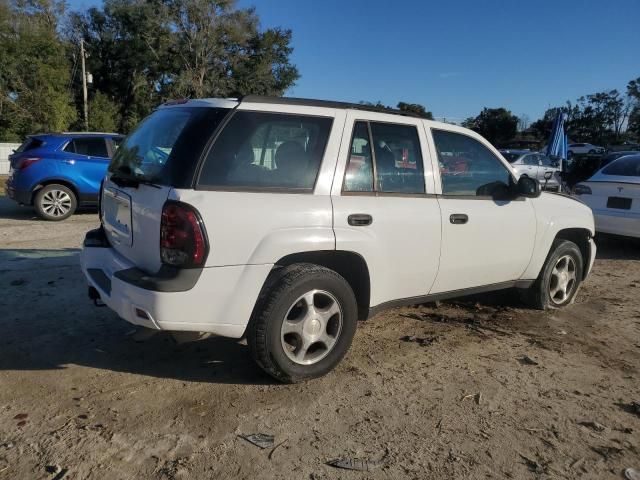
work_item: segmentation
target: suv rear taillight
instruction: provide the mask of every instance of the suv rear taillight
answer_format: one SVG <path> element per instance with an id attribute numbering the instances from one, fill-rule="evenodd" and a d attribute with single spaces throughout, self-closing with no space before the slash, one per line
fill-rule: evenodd
<path id="1" fill-rule="evenodd" d="M 176 201 L 167 201 L 163 207 L 160 231 L 160 243 L 161 259 L 164 264 L 182 268 L 201 267 L 205 263 L 209 248 L 205 230 L 202 220 L 199 214 L 192 206 Z"/>
<path id="2" fill-rule="evenodd" d="M 23 158 L 19 159 L 16 165 L 16 169 L 19 170 L 23 170 L 27 168 L 29 166 L 41 160 L 41 158 L 37 157 L 31 157 L 27 158 Z"/>

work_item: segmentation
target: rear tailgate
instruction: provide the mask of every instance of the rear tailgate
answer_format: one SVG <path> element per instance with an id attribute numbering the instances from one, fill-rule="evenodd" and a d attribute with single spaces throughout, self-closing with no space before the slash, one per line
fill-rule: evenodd
<path id="1" fill-rule="evenodd" d="M 627 213 L 640 215 L 640 184 L 610 181 L 612 182 L 593 181 L 588 182 L 583 182 L 583 184 L 589 186 L 591 190 L 591 195 L 584 195 L 583 198 L 595 212 L 606 213 Z"/>
<path id="2" fill-rule="evenodd" d="M 160 228 L 162 209 L 171 189 L 167 186 L 153 186 L 141 183 L 138 187 L 121 187 L 105 178 L 101 203 L 102 221 L 106 234 L 111 244 L 116 251 L 132 263 L 146 272 L 155 273 L 161 268 L 160 247 Z"/>

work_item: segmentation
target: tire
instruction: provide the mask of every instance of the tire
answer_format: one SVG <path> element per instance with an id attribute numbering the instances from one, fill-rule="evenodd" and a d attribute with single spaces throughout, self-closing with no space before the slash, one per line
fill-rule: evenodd
<path id="1" fill-rule="evenodd" d="M 51 184 L 45 186 L 36 193 L 34 200 L 34 207 L 37 214 L 40 218 L 50 221 L 61 221 L 71 216 L 77 208 L 77 200 L 75 195 L 68 187 L 58 184 Z"/>
<path id="2" fill-rule="evenodd" d="M 522 300 L 531 307 L 540 310 L 555 309 L 562 308 L 572 303 L 580 286 L 583 274 L 583 257 L 581 251 L 575 243 L 567 240 L 556 239 L 554 242 L 540 274 L 532 286 L 522 292 Z M 566 268 L 566 276 L 562 275 Z"/>
<path id="3" fill-rule="evenodd" d="M 259 297 L 247 330 L 247 341 L 253 358 L 264 371 L 279 381 L 286 383 L 294 383 L 325 375 L 339 363 L 350 347 L 357 325 L 357 304 L 354 293 L 346 280 L 334 271 L 317 265 L 300 263 L 277 269 L 269 277 Z"/>

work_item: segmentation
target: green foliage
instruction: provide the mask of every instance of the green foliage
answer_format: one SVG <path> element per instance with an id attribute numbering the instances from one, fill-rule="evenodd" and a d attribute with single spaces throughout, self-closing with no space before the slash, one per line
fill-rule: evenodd
<path id="1" fill-rule="evenodd" d="M 26 0 L 9 3 L 5 0 L 0 0 L 0 83 L 0 138 L 4 140 L 20 140 L 27 134 L 45 131 L 59 131 L 67 129 L 74 121 L 77 114 L 69 92 L 70 66 L 66 56 L 65 43 L 57 36 L 58 19 L 64 10 L 64 4 L 55 0 Z"/>
<path id="2" fill-rule="evenodd" d="M 494 145 L 501 146 L 510 140 L 514 138 L 517 132 L 518 118 L 509 111 L 504 108 L 484 108 L 480 114 L 476 118 L 470 117 L 465 120 L 462 125 L 479 133 Z"/>
<path id="3" fill-rule="evenodd" d="M 119 106 L 105 94 L 98 91 L 89 102 L 89 131 L 114 132 L 117 130 L 119 117 Z"/>
<path id="4" fill-rule="evenodd" d="M 84 37 L 89 54 L 88 67 L 94 78 L 94 87 L 117 100 L 119 112 L 118 129 L 126 133 L 156 106 L 168 99 L 178 98 L 228 97 L 248 94 L 281 95 L 299 79 L 297 68 L 288 61 L 291 54 L 291 31 L 277 28 L 260 31 L 258 18 L 253 9 L 236 9 L 233 0 L 106 0 L 103 9 L 93 8 L 83 15 L 73 15 L 72 27 Z"/>
<path id="5" fill-rule="evenodd" d="M 128 132 L 158 105 L 171 98 L 222 97 L 250 94 L 281 95 L 300 77 L 296 67 L 290 63 L 292 34 L 290 30 L 278 28 L 260 30 L 258 17 L 253 9 L 237 9 L 233 0 L 106 0 L 102 6 L 67 15 L 62 0 L 0 0 L 0 140 L 17 140 L 27 134 L 42 131 L 66 130 L 73 126 L 81 128 L 82 108 L 79 39 L 84 39 L 87 52 L 87 69 L 95 80 L 89 87 L 89 122 L 91 129 Z"/>
<path id="6" fill-rule="evenodd" d="M 367 101 L 360 101 L 359 104 L 364 105 L 382 110 L 398 110 L 420 116 L 421 117 L 427 119 L 433 120 L 432 112 L 426 110 L 426 108 L 422 105 L 413 103 L 399 102 L 395 108 L 385 105 L 380 101 L 378 101 L 375 103 Z"/>
<path id="7" fill-rule="evenodd" d="M 433 120 L 433 116 L 432 112 L 426 110 L 426 109 L 423 105 L 412 103 L 399 102 L 397 105 L 397 109 L 401 111 L 409 112 L 417 115 L 421 117 L 426 119 Z"/>

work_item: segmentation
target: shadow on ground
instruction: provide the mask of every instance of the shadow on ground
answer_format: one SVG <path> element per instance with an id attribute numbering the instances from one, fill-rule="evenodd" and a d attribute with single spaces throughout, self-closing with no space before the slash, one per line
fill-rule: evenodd
<path id="1" fill-rule="evenodd" d="M 117 317 L 110 309 L 94 307 L 87 295 L 87 285 L 78 266 L 78 249 L 52 250 L 0 250 L 0 324 L 0 370 L 61 370 L 72 364 L 107 370 L 186 381 L 241 384 L 270 384 L 275 383 L 253 363 L 247 346 L 239 340 L 213 337 L 190 343 L 177 344 L 171 335 L 165 332 L 160 332 L 143 341 L 137 340 L 135 327 Z"/>
<path id="2" fill-rule="evenodd" d="M 597 258 L 611 260 L 640 260 L 640 238 L 623 237 L 605 234 L 598 234 L 595 239 L 597 247 Z"/>
<path id="3" fill-rule="evenodd" d="M 18 204 L 5 195 L 0 195 L 0 218 L 4 219 L 17 220 L 43 221 L 35 213 L 32 206 L 22 206 Z M 80 208 L 74 215 L 95 215 L 97 212 L 97 208 Z"/>

